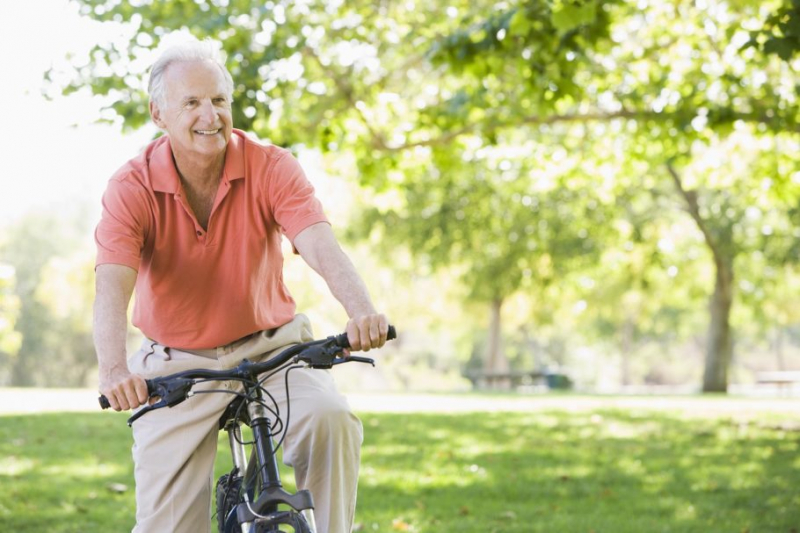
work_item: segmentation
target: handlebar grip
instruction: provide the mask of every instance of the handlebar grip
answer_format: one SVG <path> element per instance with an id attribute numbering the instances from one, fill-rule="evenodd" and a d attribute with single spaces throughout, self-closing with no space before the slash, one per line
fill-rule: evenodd
<path id="1" fill-rule="evenodd" d="M 335 336 L 335 343 L 338 347 L 343 348 L 350 348 L 350 345 L 347 333 L 342 333 L 342 334 Z M 397 338 L 395 326 L 393 325 L 388 325 L 387 340 L 393 340 Z"/>
<path id="2" fill-rule="evenodd" d="M 105 395 L 100 395 L 98 399 L 99 404 L 101 409 L 105 410 L 111 407 L 110 403 Z M 147 386 L 148 392 L 148 396 L 152 395 L 155 389 L 154 384 L 152 380 L 145 380 Z"/>

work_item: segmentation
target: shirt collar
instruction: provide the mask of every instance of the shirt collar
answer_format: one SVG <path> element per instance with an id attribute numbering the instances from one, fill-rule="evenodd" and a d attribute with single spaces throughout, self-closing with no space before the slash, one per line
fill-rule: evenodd
<path id="1" fill-rule="evenodd" d="M 174 163 L 169 136 L 165 135 L 155 141 L 149 163 L 153 191 L 175 194 L 180 191 L 180 178 Z M 244 150 L 245 141 L 243 132 L 234 129 L 226 149 L 226 157 L 223 172 L 222 181 L 228 182 L 245 177 Z"/>

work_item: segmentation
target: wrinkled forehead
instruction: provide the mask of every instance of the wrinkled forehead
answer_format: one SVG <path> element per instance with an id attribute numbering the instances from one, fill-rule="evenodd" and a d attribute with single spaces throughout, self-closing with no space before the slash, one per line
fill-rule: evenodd
<path id="1" fill-rule="evenodd" d="M 229 90 L 225 76 L 220 66 L 211 60 L 188 60 L 171 63 L 164 71 L 165 91 L 167 99 L 180 99 L 190 96 L 201 97 L 205 96 L 228 95 Z"/>

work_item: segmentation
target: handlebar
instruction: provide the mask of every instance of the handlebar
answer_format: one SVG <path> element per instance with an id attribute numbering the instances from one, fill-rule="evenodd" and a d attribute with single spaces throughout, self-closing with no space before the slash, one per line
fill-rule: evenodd
<path id="1" fill-rule="evenodd" d="M 290 361 L 306 363 L 310 368 L 328 369 L 335 365 L 350 362 L 360 362 L 374 365 L 374 359 L 355 356 L 341 357 L 342 351 L 350 347 L 347 332 L 328 338 L 295 345 L 264 361 L 255 363 L 245 359 L 237 366 L 228 370 L 208 370 L 202 369 L 190 370 L 156 378 L 145 380 L 148 388 L 148 396 L 152 398 L 159 397 L 160 401 L 139 411 L 128 420 L 129 425 L 147 411 L 162 407 L 171 407 L 185 400 L 196 380 L 203 379 L 219 380 L 238 379 L 250 380 L 259 375 L 273 370 Z M 101 409 L 108 409 L 111 405 L 105 396 L 101 395 L 98 399 Z M 392 340 L 396 338 L 395 326 L 389 325 L 387 340 Z"/>

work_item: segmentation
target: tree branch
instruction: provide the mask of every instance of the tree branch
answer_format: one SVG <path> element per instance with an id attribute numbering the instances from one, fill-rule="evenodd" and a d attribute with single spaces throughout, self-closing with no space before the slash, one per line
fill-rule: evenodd
<path id="1" fill-rule="evenodd" d="M 696 191 L 686 189 L 683 184 L 680 176 L 674 168 L 670 160 L 666 164 L 667 169 L 674 183 L 677 190 L 686 203 L 687 210 L 697 225 L 703 235 L 706 242 L 711 250 L 717 264 L 721 267 L 724 263 L 719 244 L 713 236 L 706 221 L 701 215 Z"/>
<path id="2" fill-rule="evenodd" d="M 621 119 L 656 119 L 663 120 L 678 116 L 680 113 L 667 113 L 652 111 L 623 109 L 618 111 L 578 113 L 572 113 L 557 115 L 540 116 L 536 115 L 523 117 L 517 120 L 500 123 L 489 124 L 487 130 L 499 130 L 517 127 L 524 125 L 550 125 L 561 123 L 580 122 L 578 123 L 610 121 Z M 393 146 L 384 146 L 388 151 L 401 151 L 422 146 L 434 146 L 448 143 L 462 135 L 470 133 L 481 127 L 482 123 L 473 123 L 445 133 L 435 138 Z M 739 121 L 768 124 L 773 123 L 776 117 L 771 117 L 766 114 L 750 113 L 733 113 L 729 115 L 731 121 Z M 800 133 L 800 123 L 793 128 L 785 131 Z"/>
<path id="3" fill-rule="evenodd" d="M 352 86 L 345 81 L 338 73 L 326 66 L 312 48 L 307 46 L 303 48 L 303 53 L 307 56 L 312 58 L 334 83 L 339 91 L 345 98 L 348 103 L 358 114 L 362 122 L 369 132 L 375 146 L 381 150 L 390 150 L 383 136 L 372 127 L 370 122 L 361 109 L 357 105 Z"/>

